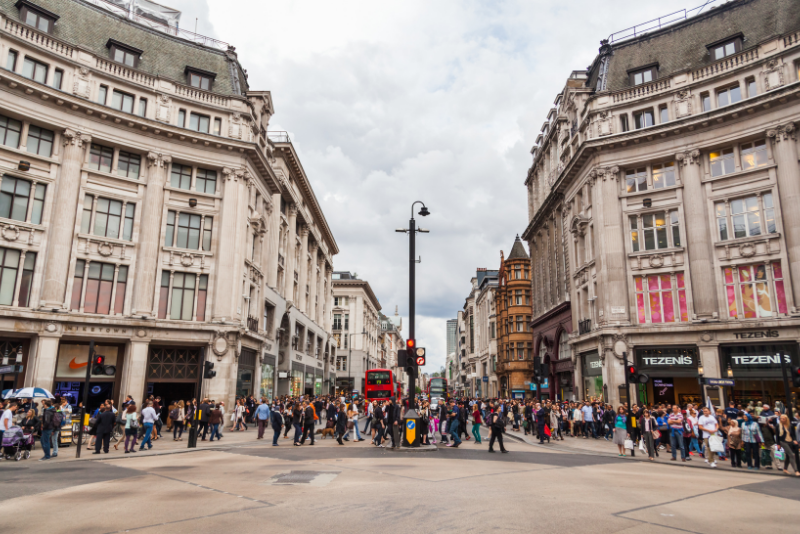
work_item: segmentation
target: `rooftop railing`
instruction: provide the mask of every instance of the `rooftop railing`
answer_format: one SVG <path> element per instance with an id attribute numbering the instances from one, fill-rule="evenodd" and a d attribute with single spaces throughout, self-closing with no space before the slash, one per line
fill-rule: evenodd
<path id="1" fill-rule="evenodd" d="M 719 0 L 708 0 L 700 6 L 690 9 L 683 9 L 639 24 L 611 34 L 608 38 L 608 43 L 613 43 L 628 39 L 635 38 L 649 32 L 662 29 L 662 28 L 685 20 L 693 16 L 699 15 L 707 6 Z"/>

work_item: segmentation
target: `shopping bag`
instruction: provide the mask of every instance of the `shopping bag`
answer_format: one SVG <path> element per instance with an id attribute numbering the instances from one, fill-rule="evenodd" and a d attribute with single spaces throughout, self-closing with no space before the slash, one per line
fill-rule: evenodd
<path id="1" fill-rule="evenodd" d="M 709 446 L 712 452 L 723 454 L 725 453 L 725 450 L 722 438 L 717 435 L 713 435 L 708 438 L 709 442 Z"/>
<path id="2" fill-rule="evenodd" d="M 549 426 L 545 425 L 544 430 L 544 434 L 549 437 L 551 436 L 551 432 Z"/>
<path id="3" fill-rule="evenodd" d="M 628 439 L 626 439 L 624 443 L 624 448 L 629 450 L 633 450 L 634 448 L 634 444 L 632 440 Z"/>
<path id="4" fill-rule="evenodd" d="M 784 455 L 786 454 L 783 448 L 779 446 L 776 445 L 774 455 L 776 460 L 785 460 L 786 456 Z"/>
<path id="5" fill-rule="evenodd" d="M 654 430 L 652 433 L 654 441 L 655 440 L 657 440 L 661 438 L 661 432 L 658 430 Z"/>
<path id="6" fill-rule="evenodd" d="M 643 439 L 638 442 L 639 446 L 638 445 L 639 450 L 646 454 L 647 451 L 646 446 L 644 440 L 645 439 Z"/>

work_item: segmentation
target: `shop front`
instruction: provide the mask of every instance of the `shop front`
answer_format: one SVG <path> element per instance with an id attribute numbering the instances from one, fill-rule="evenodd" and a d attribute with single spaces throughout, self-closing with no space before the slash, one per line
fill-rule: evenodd
<path id="1" fill-rule="evenodd" d="M 13 371 L 0 376 L 0 391 L 5 391 L 6 389 L 19 388 L 23 387 L 24 375 L 27 365 L 27 359 L 30 345 L 28 339 L 14 339 L 2 338 L 0 341 L 0 366 L 5 367 L 12 366 L 17 366 L 16 385 L 15 382 L 15 375 Z"/>
<path id="2" fill-rule="evenodd" d="M 169 346 L 155 346 L 151 345 L 148 350 L 148 354 L 146 394 L 162 398 L 162 405 L 167 406 L 180 400 L 188 402 L 199 394 L 197 390 L 198 378 L 200 372 L 204 349 L 199 347 Z M 134 395 L 134 400 L 140 401 L 136 398 L 137 392 L 126 392 L 124 393 Z"/>
<path id="3" fill-rule="evenodd" d="M 290 383 L 289 394 L 293 397 L 298 397 L 303 395 L 305 386 L 304 370 L 305 366 L 302 364 L 297 362 L 292 362 L 292 365 L 290 377 Z"/>
<path id="4" fill-rule="evenodd" d="M 323 388 L 323 369 L 315 369 L 314 388 L 314 395 L 317 396 L 322 394 Z"/>
<path id="5" fill-rule="evenodd" d="M 246 398 L 253 393 L 254 378 L 255 374 L 256 352 L 250 349 L 242 349 L 239 359 L 237 368 L 236 397 Z"/>
<path id="6" fill-rule="evenodd" d="M 792 367 L 800 364 L 798 357 L 798 345 L 794 342 L 769 344 L 741 344 L 721 345 L 719 349 L 721 367 L 723 376 L 734 380 L 734 385 L 725 388 L 727 398 L 744 407 L 749 403 L 764 402 L 774 407 L 777 400 L 784 404 L 786 399 L 780 357 L 784 359 L 786 369 L 789 374 Z M 800 398 L 800 388 L 792 388 L 792 392 Z"/>
<path id="7" fill-rule="evenodd" d="M 649 378 L 647 383 L 630 384 L 631 403 L 661 404 L 679 404 L 684 407 L 687 403 L 702 404 L 702 397 L 701 386 L 699 382 L 699 357 L 697 348 L 693 346 L 673 347 L 663 347 L 636 348 L 636 363 L 639 373 L 645 375 Z"/>
<path id="8" fill-rule="evenodd" d="M 90 365 L 89 358 L 89 342 L 80 342 L 62 341 L 59 345 L 54 382 L 52 390 L 53 395 L 57 397 L 65 397 L 75 412 L 79 401 L 82 403 L 87 366 Z M 91 375 L 87 406 L 89 411 L 93 411 L 107 400 L 118 401 L 123 362 L 124 345 L 116 344 L 99 344 L 95 344 L 95 353 L 105 357 L 103 374 Z"/>
<path id="9" fill-rule="evenodd" d="M 582 400 L 599 401 L 607 402 L 604 386 L 603 375 L 602 370 L 604 365 L 597 350 L 580 354 L 579 359 L 582 371 L 583 385 Z"/>
<path id="10" fill-rule="evenodd" d="M 553 370 L 553 381 L 555 400 L 561 401 L 566 400 L 575 400 L 574 385 L 574 372 L 575 366 L 570 357 L 565 359 L 551 362 L 551 366 Z"/>
<path id="11" fill-rule="evenodd" d="M 266 398 L 270 402 L 274 399 L 275 385 L 275 356 L 267 355 L 262 356 L 261 373 L 260 385 L 259 389 L 260 397 Z"/>

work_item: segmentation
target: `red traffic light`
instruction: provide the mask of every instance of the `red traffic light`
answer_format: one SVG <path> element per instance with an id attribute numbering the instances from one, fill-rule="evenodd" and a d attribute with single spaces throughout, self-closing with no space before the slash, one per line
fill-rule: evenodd
<path id="1" fill-rule="evenodd" d="M 101 355 L 97 355 L 96 357 L 95 355 L 94 364 L 97 365 L 104 365 L 105 357 Z"/>
<path id="2" fill-rule="evenodd" d="M 408 349 L 413 349 L 415 346 L 415 340 L 413 339 L 408 339 L 406 345 Z"/>

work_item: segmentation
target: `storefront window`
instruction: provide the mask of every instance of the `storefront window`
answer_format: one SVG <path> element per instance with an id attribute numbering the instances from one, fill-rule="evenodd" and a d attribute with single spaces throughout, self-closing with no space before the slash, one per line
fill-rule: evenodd
<path id="1" fill-rule="evenodd" d="M 261 371 L 260 396 L 268 399 L 269 402 L 273 400 L 274 387 L 275 369 L 273 365 L 266 364 L 262 364 Z"/>
<path id="2" fill-rule="evenodd" d="M 242 397 L 246 397 L 252 394 L 253 378 L 254 371 L 252 369 L 240 368 L 237 374 L 236 395 Z"/>
<path id="3" fill-rule="evenodd" d="M 699 358 L 695 347 L 659 347 L 648 349 L 637 349 L 636 356 L 640 373 L 647 375 L 650 379 L 644 384 L 636 384 L 637 398 L 632 399 L 633 402 L 646 402 L 670 404 L 677 403 L 684 407 L 688 403 L 699 403 L 701 399 L 700 385 L 698 381 L 698 366 Z"/>
<path id="4" fill-rule="evenodd" d="M 735 267 L 728 267 L 724 269 L 724 278 L 725 288 L 729 309 L 729 317 L 733 319 L 749 319 L 775 316 L 776 312 L 780 314 L 787 314 L 787 308 L 781 262 L 773 262 L 769 264 L 759 264 Z"/>
<path id="5" fill-rule="evenodd" d="M 322 393 L 322 389 L 323 381 L 322 377 L 316 377 L 315 379 L 314 390 L 314 394 L 317 395 L 321 395 Z"/>
<path id="6" fill-rule="evenodd" d="M 597 351 L 593 351 L 582 355 L 583 365 L 583 374 L 584 390 L 583 395 L 584 399 L 589 399 L 593 401 L 598 400 L 603 400 L 603 388 L 602 365 L 599 355 Z"/>
<path id="7" fill-rule="evenodd" d="M 304 389 L 303 394 L 311 394 L 314 390 L 314 382 L 315 378 L 313 374 L 309 373 L 306 373 L 305 376 Z"/>
<path id="8" fill-rule="evenodd" d="M 684 273 L 678 273 L 674 275 L 666 274 L 634 277 L 637 302 L 638 321 L 640 324 L 651 323 L 680 322 L 688 321 L 688 311 L 685 288 Z"/>
<path id="9" fill-rule="evenodd" d="M 304 379 L 304 375 L 303 371 L 296 370 L 292 370 L 291 373 L 290 390 L 291 388 L 291 396 L 296 397 L 303 395 Z"/>

